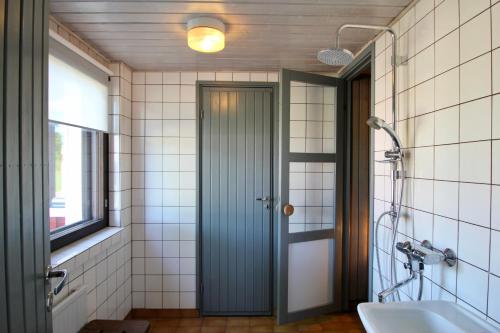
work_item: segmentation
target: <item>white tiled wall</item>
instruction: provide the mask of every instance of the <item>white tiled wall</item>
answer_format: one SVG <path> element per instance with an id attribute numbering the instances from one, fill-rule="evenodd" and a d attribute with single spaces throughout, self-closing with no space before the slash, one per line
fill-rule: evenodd
<path id="1" fill-rule="evenodd" d="M 115 63 L 110 66 L 114 74 L 110 78 L 109 90 L 110 100 L 109 129 L 109 222 L 111 227 L 121 227 L 118 232 L 109 229 L 98 232 L 102 240 L 96 243 L 95 239 L 89 240 L 95 234 L 70 245 L 71 249 L 63 248 L 52 254 L 52 262 L 57 262 L 56 267 L 66 268 L 69 273 L 69 282 L 61 293 L 55 299 L 56 303 L 67 297 L 70 292 L 85 283 L 87 289 L 87 314 L 88 320 L 97 319 L 123 319 L 129 312 L 132 306 L 131 251 L 131 123 L 130 115 L 131 109 L 131 88 L 132 72 L 124 63 Z M 68 256 L 68 260 L 57 260 L 62 255 L 69 250 L 79 254 L 75 256 Z M 107 237 L 110 232 L 115 235 Z M 93 244 L 90 248 L 89 242 Z"/>
<path id="2" fill-rule="evenodd" d="M 85 238 L 81 243 L 86 249 L 76 256 L 56 266 L 68 270 L 68 282 L 61 293 L 56 296 L 54 302 L 56 304 L 82 285 L 86 285 L 87 297 L 87 303 L 86 314 L 89 321 L 95 319 L 124 319 L 131 309 L 131 290 L 130 239 L 130 228 L 125 228 L 119 232 L 109 237 L 104 235 L 104 239 L 89 248 L 85 246 Z"/>
<path id="3" fill-rule="evenodd" d="M 196 95 L 195 84 L 197 80 L 216 81 L 263 81 L 278 82 L 278 74 L 263 72 L 134 72 L 132 82 L 132 140 L 131 144 L 132 190 L 131 198 L 132 206 L 132 283 L 134 308 L 196 308 L 196 124 Z"/>
<path id="4" fill-rule="evenodd" d="M 438 248 L 449 247 L 457 252 L 459 259 L 457 267 L 449 268 L 444 265 L 426 267 L 426 278 L 424 298 L 456 301 L 498 324 L 500 320 L 500 94 L 500 2 L 487 0 L 421 0 L 393 26 L 399 37 L 399 54 L 405 61 L 398 68 L 398 79 L 399 130 L 405 149 L 408 176 L 399 238 L 420 241 L 427 238 Z M 384 34 L 376 41 L 375 114 L 391 122 L 391 93 L 390 38 Z M 389 208 L 390 192 L 389 167 L 376 163 L 375 168 L 374 211 L 376 217 Z M 380 237 L 383 252 L 384 276 L 388 278 L 389 221 L 385 221 Z M 375 160 L 383 159 L 383 150 L 391 147 L 390 139 L 381 131 L 375 131 Z M 414 297 L 417 288 L 405 290 L 405 297 Z M 378 276 L 374 274 L 374 293 L 379 291 Z M 399 264 L 399 277 L 403 276 L 403 270 Z"/>

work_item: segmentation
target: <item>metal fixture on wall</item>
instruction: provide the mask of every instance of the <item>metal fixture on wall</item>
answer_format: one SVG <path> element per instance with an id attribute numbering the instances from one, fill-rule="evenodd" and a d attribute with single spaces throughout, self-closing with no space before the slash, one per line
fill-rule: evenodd
<path id="1" fill-rule="evenodd" d="M 418 277 L 419 279 L 419 289 L 417 299 L 421 301 L 423 290 L 424 269 L 425 265 L 435 265 L 444 262 L 450 267 L 456 265 L 457 259 L 456 255 L 453 250 L 447 248 L 444 250 L 440 250 L 433 247 L 430 241 L 425 240 L 418 244 L 413 246 L 409 241 L 403 243 L 399 241 L 396 245 L 396 249 L 407 256 L 407 261 L 404 265 L 404 268 L 409 270 L 409 276 L 404 280 L 396 283 L 378 293 L 378 299 L 380 303 L 384 303 L 387 297 L 397 292 L 402 287 L 408 284 Z M 418 264 L 418 270 L 413 267 L 414 261 Z"/>
<path id="2" fill-rule="evenodd" d="M 346 29 L 365 29 L 385 31 L 391 35 L 392 43 L 392 57 L 391 61 L 392 69 L 392 128 L 386 122 L 379 118 L 375 117 L 368 119 L 367 124 L 372 128 L 376 130 L 382 129 L 388 133 L 391 137 L 393 142 L 392 149 L 385 152 L 384 156 L 385 160 L 380 162 L 389 163 L 391 166 L 391 205 L 390 210 L 381 214 L 377 220 L 374 235 L 376 247 L 375 251 L 381 288 L 385 289 L 380 264 L 378 242 L 378 233 L 380 222 L 384 216 L 389 216 L 391 220 L 392 226 L 390 278 L 390 284 L 393 285 L 397 282 L 397 278 L 395 252 L 397 232 L 400 219 L 401 205 L 404 189 L 404 184 L 405 172 L 402 148 L 402 144 L 397 134 L 396 126 L 397 122 L 396 99 L 396 71 L 397 49 L 397 40 L 395 32 L 389 27 L 385 26 L 354 24 L 344 24 L 337 30 L 336 43 L 335 48 L 320 50 L 317 55 L 318 60 L 326 64 L 342 66 L 348 65 L 353 59 L 353 53 L 340 47 L 340 36 L 342 31 Z M 401 182 L 399 196 L 399 200 L 396 199 L 398 188 L 398 178 Z M 397 287 L 394 292 L 395 296 L 394 300 L 400 300 Z M 401 170 L 398 170 L 398 164 L 401 164 Z"/>
<path id="3" fill-rule="evenodd" d="M 225 46 L 225 24 L 218 19 L 207 17 L 197 17 L 199 18 L 194 18 L 188 21 L 187 26 L 187 34 L 188 44 L 190 48 L 196 51 L 204 53 L 214 53 L 223 50 Z"/>

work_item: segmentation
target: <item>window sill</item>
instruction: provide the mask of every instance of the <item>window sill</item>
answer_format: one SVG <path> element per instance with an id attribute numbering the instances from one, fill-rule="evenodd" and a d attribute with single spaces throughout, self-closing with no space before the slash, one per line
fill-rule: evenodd
<path id="1" fill-rule="evenodd" d="M 112 245 L 121 241 L 121 231 L 125 228 L 117 227 L 107 227 L 92 234 L 72 243 L 57 250 L 51 253 L 51 266 L 56 267 L 82 254 L 87 258 L 95 256 Z"/>

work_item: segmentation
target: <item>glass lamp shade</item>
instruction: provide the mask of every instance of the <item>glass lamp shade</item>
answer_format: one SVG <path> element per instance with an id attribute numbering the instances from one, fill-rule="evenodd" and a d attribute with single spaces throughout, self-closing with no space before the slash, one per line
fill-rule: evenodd
<path id="1" fill-rule="evenodd" d="M 188 31 L 188 46 L 193 50 L 205 53 L 213 53 L 218 52 L 224 49 L 225 45 L 225 36 L 224 32 L 212 27 L 199 26 L 193 28 Z"/>

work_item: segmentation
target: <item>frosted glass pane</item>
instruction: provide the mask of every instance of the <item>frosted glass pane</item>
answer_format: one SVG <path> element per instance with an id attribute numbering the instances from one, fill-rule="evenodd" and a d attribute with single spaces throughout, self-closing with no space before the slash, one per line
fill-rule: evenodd
<path id="1" fill-rule="evenodd" d="M 292 204 L 295 209 L 293 214 L 288 218 L 289 226 L 289 233 L 319 230 L 320 229 L 330 229 L 334 227 L 335 223 L 335 163 L 305 162 L 290 162 L 289 167 L 289 198 L 288 202 Z"/>
<path id="2" fill-rule="evenodd" d="M 108 88 L 106 83 L 98 81 L 93 77 L 53 55 L 49 55 L 49 99 L 48 103 L 50 120 L 78 126 L 108 132 Z"/>
<path id="3" fill-rule="evenodd" d="M 303 153 L 335 153 L 336 149 L 336 128 L 335 124 L 336 120 L 336 87 L 316 85 L 296 81 L 292 81 L 290 89 L 290 152 Z"/>
<path id="4" fill-rule="evenodd" d="M 333 303 L 334 244 L 333 239 L 325 239 L 320 240 L 289 244 L 288 290 L 288 311 L 293 312 L 312 308 Z"/>

